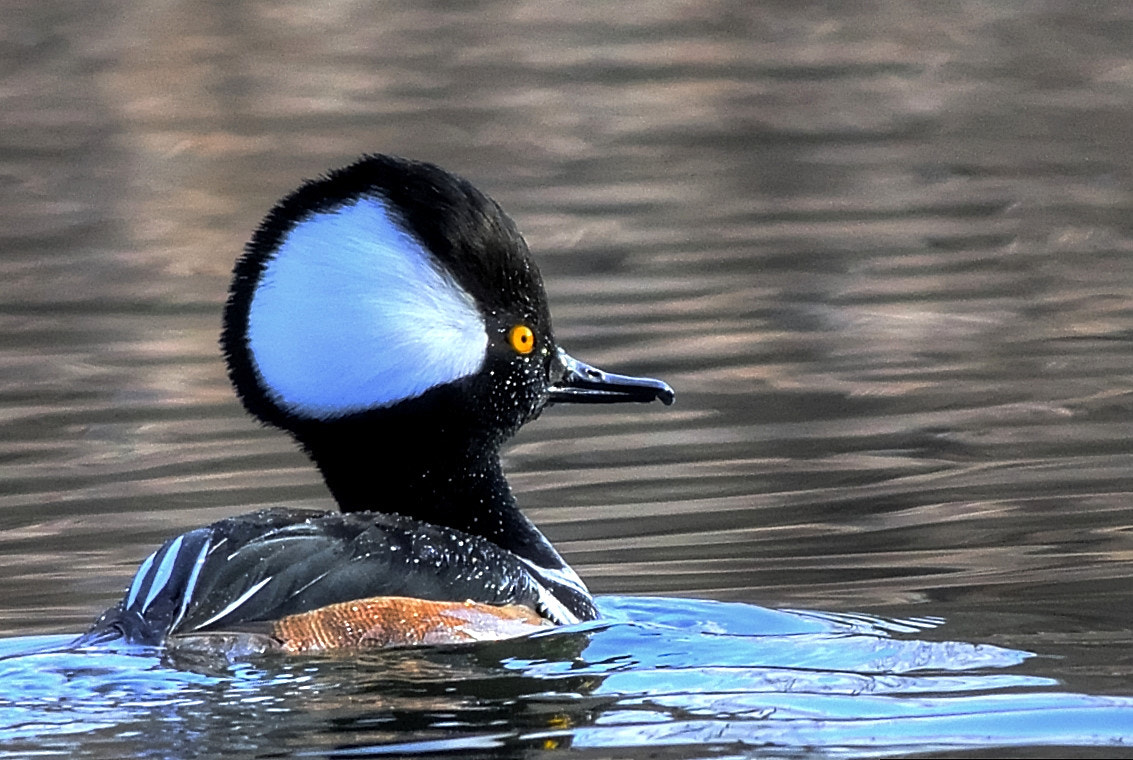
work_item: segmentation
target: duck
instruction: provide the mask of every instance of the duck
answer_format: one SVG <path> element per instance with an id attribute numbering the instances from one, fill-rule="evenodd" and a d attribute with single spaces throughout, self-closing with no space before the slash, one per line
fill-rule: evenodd
<path id="1" fill-rule="evenodd" d="M 303 184 L 272 207 L 237 261 L 224 310 L 220 343 L 234 390 L 251 416 L 290 435 L 316 466 L 337 506 L 336 512 L 274 507 L 220 520 L 170 538 L 140 564 L 123 596 L 76 641 L 81 647 L 120 643 L 196 650 L 309 652 L 333 649 L 444 644 L 503 638 L 596 619 L 599 611 L 584 582 L 519 508 L 501 467 L 500 448 L 522 426 L 557 404 L 674 403 L 675 391 L 662 380 L 609 373 L 573 358 L 555 340 L 544 283 L 518 227 L 497 203 L 466 180 L 433 164 L 374 153 Z"/>

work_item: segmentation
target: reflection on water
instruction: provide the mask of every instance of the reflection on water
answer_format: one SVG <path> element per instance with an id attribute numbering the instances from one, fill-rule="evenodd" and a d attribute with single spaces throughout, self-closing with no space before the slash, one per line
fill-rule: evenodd
<path id="1" fill-rule="evenodd" d="M 310 747 L 337 757 L 573 748 L 618 752 L 695 747 L 695 755 L 769 745 L 795 757 L 800 748 L 859 757 L 996 746 L 1119 744 L 1133 730 L 1133 699 L 1060 692 L 1054 679 L 1017 672 L 1031 654 L 993 646 L 915 638 L 940 621 L 897 621 L 859 616 L 773 611 L 749 605 L 640 598 L 603 598 L 604 622 L 585 624 L 507 642 L 302 659 L 279 657 L 229 667 L 206 661 L 159 662 L 153 651 L 66 653 L 60 636 L 9 641 L 0 650 L 0 682 L 20 688 L 20 697 L 0 698 L 0 741 L 12 750 L 67 753 L 80 749 L 99 756 L 124 747 L 162 756 L 255 750 L 268 746 L 277 752 Z M 220 745 L 209 722 L 231 723 Z M 258 713 L 254 724 L 244 717 L 251 704 Z"/>
<path id="2" fill-rule="evenodd" d="M 491 648 L 489 672 L 445 669 L 415 703 L 413 671 L 390 660 L 238 669 L 218 680 L 153 669 L 153 660 L 104 658 L 88 667 L 117 676 L 83 683 L 136 724 L 106 717 L 104 757 L 138 753 L 155 730 L 136 727 L 184 698 L 199 706 L 187 736 L 234 728 L 251 749 L 335 747 L 333 717 L 341 706 L 301 683 L 382 687 L 385 706 L 345 719 L 365 745 L 454 740 L 454 746 L 942 747 L 960 729 L 1000 738 L 1002 744 L 1079 744 L 1051 711 L 1090 716 L 1098 744 L 1130 736 L 1133 14 L 1123 4 L 33 3 L 7 14 L 0 34 L 0 632 L 7 636 L 76 632 L 118 597 L 137 562 L 170 534 L 254 507 L 329 505 L 315 472 L 282 436 L 245 419 L 224 378 L 215 343 L 228 269 L 263 211 L 300 179 L 377 149 L 431 160 L 469 176 L 515 216 L 535 251 L 552 297 L 558 337 L 580 359 L 668 380 L 680 393 L 673 409 L 552 409 L 506 452 L 520 501 L 595 590 L 945 619 L 900 640 L 968 642 L 908 680 L 806 639 L 793 652 L 834 652 L 822 677 L 766 671 L 804 667 L 725 637 L 725 650 L 705 643 L 733 612 L 691 604 L 696 620 L 651 640 L 649 618 L 678 613 L 623 600 L 635 621 L 594 633 L 578 658 L 537 651 L 530 659 L 581 664 L 578 679 L 526 690 L 516 713 L 498 665 L 512 656 Z M 986 723 L 893 722 L 913 692 L 962 692 L 965 712 L 1000 716 Z M 39 722 L 66 679 L 31 676 L 23 659 L 5 670 L 0 695 L 32 692 Z M 883 722 L 855 724 L 826 742 L 814 734 L 841 711 Z M 290 733 L 254 730 L 283 701 Z M 62 726 L 95 734 L 99 718 L 58 712 Z M 973 663 L 968 652 L 1035 652 L 1040 656 Z M 590 687 L 588 677 L 626 663 L 630 676 Z M 442 698 L 439 682 L 454 684 L 461 709 Z"/>

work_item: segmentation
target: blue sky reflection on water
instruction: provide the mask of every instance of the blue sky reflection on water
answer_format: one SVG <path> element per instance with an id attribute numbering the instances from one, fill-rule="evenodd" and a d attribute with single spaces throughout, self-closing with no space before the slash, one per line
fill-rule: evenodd
<path id="1" fill-rule="evenodd" d="M 932 630 L 931 624 L 767 610 L 746 605 L 642 598 L 604 598 L 602 607 L 609 621 L 541 634 L 519 641 L 433 650 L 374 653 L 357 658 L 270 659 L 228 667 L 215 662 L 163 661 L 155 651 L 66 653 L 62 636 L 8 640 L 0 652 L 0 678 L 9 696 L 0 697 L 0 747 L 16 755 L 32 748 L 50 755 L 107 756 L 116 749 L 140 754 L 220 751 L 226 741 L 236 748 L 265 739 L 282 751 L 319 732 L 334 744 L 323 749 L 332 756 L 550 747 L 626 749 L 637 747 L 759 748 L 766 746 L 863 757 L 931 750 L 1043 745 L 1122 745 L 1133 733 L 1133 699 L 1066 693 L 1053 679 L 1016 672 L 1032 654 L 983 644 L 919 639 L 909 631 Z M 485 716 L 511 714 L 514 726 L 504 732 Z M 236 710 L 246 717 L 234 726 L 217 724 Z M 427 718 L 416 727 L 406 726 L 406 712 Z M 310 712 L 310 698 L 324 699 L 324 710 Z M 705 631 L 697 616 L 727 630 Z M 20 655 L 34 647 L 57 648 L 52 652 Z M 490 697 L 474 685 L 492 683 Z M 245 735 L 254 722 L 262 734 Z"/>

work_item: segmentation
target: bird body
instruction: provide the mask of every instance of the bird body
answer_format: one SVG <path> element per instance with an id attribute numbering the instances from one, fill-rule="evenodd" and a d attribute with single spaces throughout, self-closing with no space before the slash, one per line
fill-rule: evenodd
<path id="1" fill-rule="evenodd" d="M 246 409 L 260 420 L 289 432 L 319 468 L 340 512 L 315 512 L 276 508 L 222 520 L 172 538 L 143 562 L 121 602 L 102 615 L 79 643 L 92 644 L 115 640 L 156 645 L 189 639 L 232 642 L 232 636 L 256 636 L 266 647 L 298 651 L 346 646 L 385 646 L 496 638 L 597 617 L 597 611 L 583 582 L 518 508 L 500 466 L 499 447 L 522 425 L 554 403 L 673 402 L 673 391 L 661 381 L 608 374 L 573 359 L 555 343 L 542 281 L 521 235 L 500 207 L 466 181 L 432 165 L 379 154 L 301 186 L 270 211 L 235 267 L 221 338 L 232 382 Z"/>

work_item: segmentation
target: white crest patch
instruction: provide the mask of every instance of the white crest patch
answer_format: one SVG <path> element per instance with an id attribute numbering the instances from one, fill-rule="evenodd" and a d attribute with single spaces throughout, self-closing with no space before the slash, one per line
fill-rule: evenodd
<path id="1" fill-rule="evenodd" d="M 417 396 L 432 388 L 478 372 L 485 359 L 488 340 L 486 327 L 472 297 L 432 259 L 419 241 L 399 225 L 378 198 L 364 198 L 334 211 L 314 215 L 293 227 L 266 266 L 251 300 L 247 338 L 251 355 L 270 397 L 290 412 L 322 419 L 388 405 Z"/>

